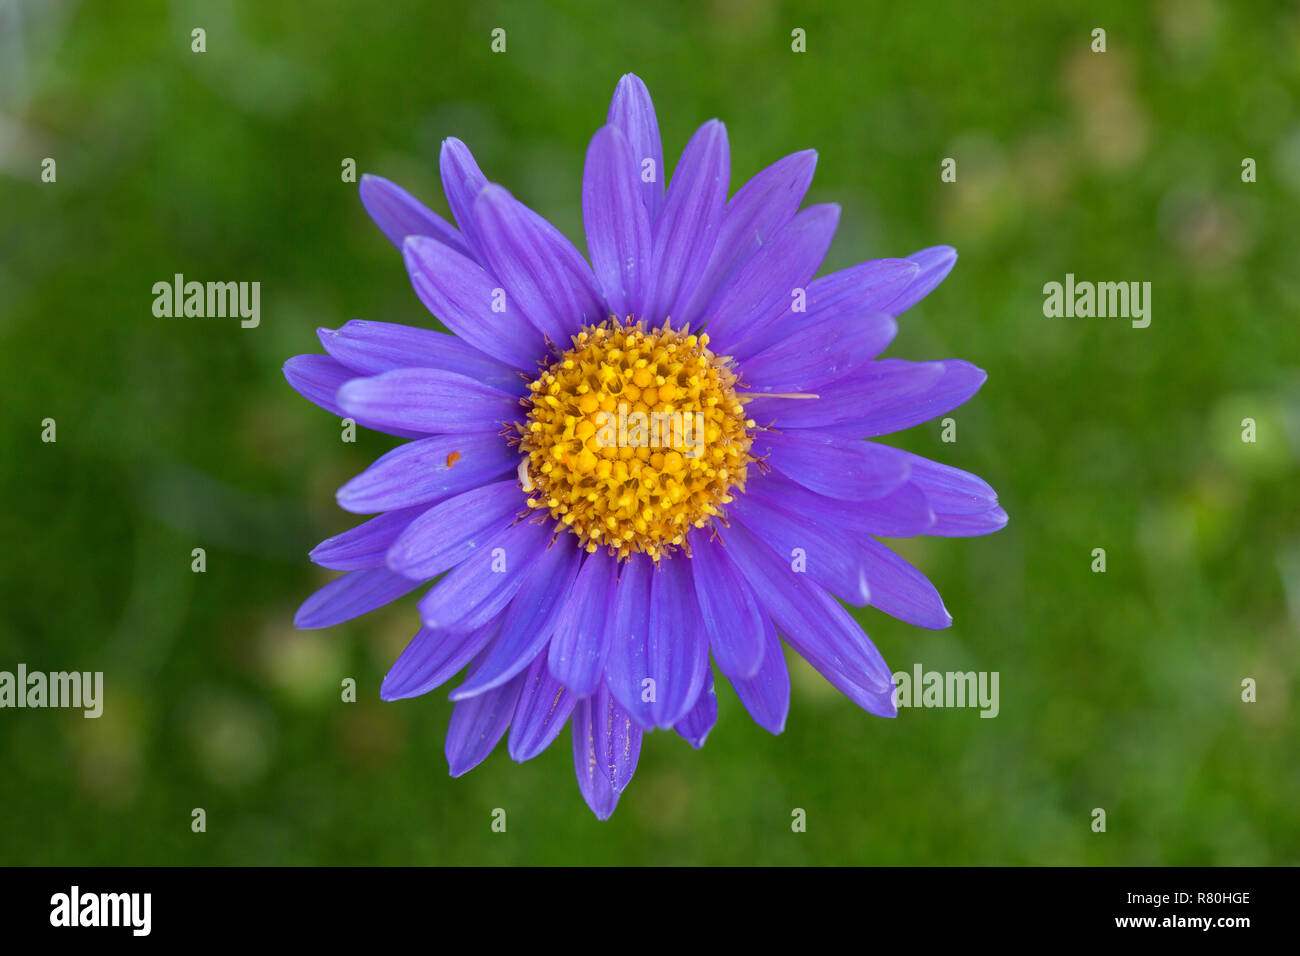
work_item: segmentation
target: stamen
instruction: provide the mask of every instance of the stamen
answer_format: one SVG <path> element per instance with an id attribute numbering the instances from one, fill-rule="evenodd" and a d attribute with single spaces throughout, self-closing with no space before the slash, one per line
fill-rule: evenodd
<path id="1" fill-rule="evenodd" d="M 589 553 L 603 547 L 621 559 L 640 552 L 654 559 L 685 545 L 687 532 L 723 518 L 723 508 L 733 500 L 732 489 L 743 490 L 754 421 L 746 418 L 729 359 L 708 351 L 709 336 L 664 326 L 648 330 L 630 318 L 626 325 L 615 319 L 581 330 L 530 386 L 529 415 L 519 427 L 524 458 L 518 471 L 530 508 L 544 509 L 576 535 Z"/>

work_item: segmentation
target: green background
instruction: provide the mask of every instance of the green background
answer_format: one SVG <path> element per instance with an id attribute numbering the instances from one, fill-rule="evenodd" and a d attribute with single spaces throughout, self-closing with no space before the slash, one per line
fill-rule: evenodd
<path id="1" fill-rule="evenodd" d="M 0 710 L 0 864 L 547 863 L 1260 864 L 1300 862 L 1300 742 L 1296 734 L 1299 602 L 1300 260 L 1294 235 L 1300 190 L 1300 8 L 1259 2 L 1067 3 L 647 3 L 211 2 L 61 3 L 0 1 L 0 448 L 0 669 L 105 671 L 106 707 L 99 721 L 66 711 Z M 416 628 L 415 597 L 329 631 L 295 632 L 294 608 L 329 576 L 305 559 L 315 542 L 356 522 L 334 506 L 333 491 L 396 441 L 373 433 L 342 444 L 337 422 L 290 391 L 279 369 L 290 355 L 319 350 L 313 330 L 355 318 L 428 324 L 395 251 L 367 218 L 340 162 L 396 180 L 445 215 L 435 160 L 443 136 L 464 138 L 487 172 L 581 243 L 580 182 L 584 153 L 619 76 L 630 70 L 652 89 L 670 166 L 698 123 L 721 117 L 732 141 L 732 187 L 787 152 L 814 146 L 821 156 L 810 199 L 844 206 L 827 269 L 949 242 L 962 258 L 940 289 L 903 318 L 893 357 L 969 359 L 990 373 L 982 393 L 956 413 L 957 443 L 942 444 L 936 422 L 896 435 L 895 443 L 981 474 L 998 489 L 1011 524 L 991 538 L 908 540 L 900 549 L 935 581 L 956 623 L 928 633 L 867 609 L 860 618 L 894 669 L 998 671 L 1002 711 L 906 710 L 893 722 L 859 712 L 805 665 L 793 663 L 793 704 L 783 736 L 760 731 L 722 683 L 719 722 L 701 753 L 662 731 L 646 737 L 637 774 L 610 822 L 596 822 L 576 790 L 567 736 L 522 767 L 499 749 L 463 779 L 448 778 L 442 740 L 451 708 L 444 690 L 391 705 L 377 699 L 381 677 Z M 155 319 L 150 287 L 180 271 L 188 278 L 261 282 L 261 327 L 243 330 L 234 319 Z M 1070 272 L 1082 280 L 1152 282 L 1152 323 L 1044 317 L 1042 286 Z M 340 702 L 341 678 L 357 679 L 358 702 Z M 191 548 L 207 549 L 207 573 L 191 573 Z M 942 158 L 957 159 L 957 183 L 940 182 Z M 507 30 L 507 53 L 489 51 L 492 28 Z M 57 159 L 57 183 L 39 181 L 45 156 Z M 190 832 L 193 807 L 207 810 L 207 833 Z M 57 444 L 40 441 L 42 419 L 57 420 Z M 1107 52 L 1089 51 L 1094 27 L 1107 29 Z M 207 53 L 190 52 L 192 28 L 205 28 Z M 1242 158 L 1257 161 L 1258 182 L 1242 183 Z M 793 28 L 807 30 L 807 53 L 791 52 Z M 792 809 L 807 811 L 807 833 L 791 832 Z M 495 807 L 508 811 L 507 833 L 490 830 Z M 1107 549 L 1106 574 L 1089 570 L 1097 547 Z M 1257 702 L 1241 701 L 1243 678 L 1257 681 Z M 1240 440 L 1245 417 L 1257 421 L 1257 442 Z M 1091 830 L 1096 807 L 1107 810 L 1106 833 Z"/>

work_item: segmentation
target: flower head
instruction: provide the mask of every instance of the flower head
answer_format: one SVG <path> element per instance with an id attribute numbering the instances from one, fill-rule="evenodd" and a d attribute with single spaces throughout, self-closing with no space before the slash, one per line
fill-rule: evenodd
<path id="1" fill-rule="evenodd" d="M 589 146 L 581 193 L 590 264 L 556 228 L 484 176 L 463 142 L 445 140 L 439 165 L 455 228 L 391 182 L 364 176 L 360 198 L 379 227 L 402 251 L 415 293 L 451 333 L 361 320 L 319 334 L 327 355 L 297 355 L 284 368 L 294 389 L 332 413 L 405 439 L 337 493 L 344 510 L 376 516 L 311 551 L 317 565 L 347 572 L 305 601 L 295 620 L 300 628 L 326 627 L 357 617 L 436 579 L 418 603 L 423 625 L 384 680 L 380 695 L 389 700 L 424 694 L 469 668 L 458 688 L 445 748 L 453 776 L 477 766 L 508 731 L 510 756 L 522 762 L 542 752 L 571 722 L 575 769 L 583 796 L 599 818 L 609 817 L 635 769 L 643 731 L 671 727 L 699 748 L 717 717 L 711 659 L 757 722 L 775 734 L 784 729 L 790 690 L 782 639 L 855 703 L 882 717 L 896 715 L 890 669 L 842 603 L 868 605 L 921 627 L 944 628 L 952 621 L 930 581 L 876 538 L 985 535 L 1007 523 L 993 490 L 976 476 L 868 439 L 928 421 L 967 401 L 985 380 L 984 372 L 961 360 L 915 362 L 877 358 L 896 333 L 895 318 L 933 290 L 956 262 L 953 249 L 935 246 L 901 259 L 877 259 L 815 279 L 839 219 L 836 205 L 800 207 L 816 165 L 812 150 L 789 155 L 756 175 L 728 199 L 729 153 L 724 126 L 710 120 L 691 138 L 665 192 L 657 120 L 645 85 L 630 73 L 619 82 L 607 118 Z"/>

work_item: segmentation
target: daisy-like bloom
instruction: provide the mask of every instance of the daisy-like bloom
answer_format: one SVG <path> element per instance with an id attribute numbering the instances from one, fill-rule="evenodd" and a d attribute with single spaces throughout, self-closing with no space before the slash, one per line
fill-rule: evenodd
<path id="1" fill-rule="evenodd" d="M 345 573 L 305 601 L 295 619 L 302 629 L 335 626 L 435 581 L 417 603 L 423 625 L 382 682 L 386 701 L 425 694 L 463 670 L 444 750 L 454 777 L 481 763 L 507 732 L 510 757 L 523 762 L 542 752 L 570 721 L 575 769 L 582 795 L 599 818 L 608 818 L 635 770 L 643 731 L 670 727 L 699 748 L 716 720 L 713 661 L 757 723 L 776 734 L 785 726 L 790 686 L 782 639 L 865 711 L 895 717 L 891 669 L 842 603 L 876 608 L 919 627 L 945 628 L 952 620 L 930 581 L 876 538 L 980 535 L 1000 529 L 1008 520 L 990 486 L 972 474 L 869 440 L 930 420 L 967 401 L 986 377 L 969 362 L 878 359 L 897 331 L 895 318 L 930 292 L 953 268 L 955 251 L 941 246 L 816 277 L 837 225 L 837 205 L 800 206 L 814 173 L 815 152 L 795 152 L 760 172 L 729 198 L 729 148 L 723 123 L 708 121 L 690 139 L 666 189 L 656 113 L 643 82 L 624 75 L 586 156 L 581 202 L 591 264 L 554 226 L 485 177 L 462 141 L 444 141 L 439 166 L 455 227 L 387 180 L 367 175 L 359 188 L 366 211 L 401 252 L 419 301 L 451 332 L 358 320 L 318 334 L 327 355 L 297 355 L 283 369 L 296 391 L 333 414 L 407 440 L 339 489 L 338 502 L 347 512 L 378 515 L 314 548 L 313 562 Z"/>

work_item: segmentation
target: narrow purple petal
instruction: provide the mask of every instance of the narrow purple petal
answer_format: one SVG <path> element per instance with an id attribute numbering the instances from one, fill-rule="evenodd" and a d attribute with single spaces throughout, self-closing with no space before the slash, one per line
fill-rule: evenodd
<path id="1" fill-rule="evenodd" d="M 363 472 L 340 488 L 336 497 L 342 509 L 355 513 L 375 513 L 427 503 L 480 485 L 518 469 L 520 454 L 498 435 L 448 435 L 425 438 L 402 445 L 380 457 Z"/>
<path id="2" fill-rule="evenodd" d="M 998 504 L 998 497 L 994 489 L 978 476 L 955 467 L 906 452 L 911 466 L 911 483 L 917 485 L 925 495 L 936 512 L 947 515 L 983 514 Z"/>
<path id="3" fill-rule="evenodd" d="M 359 421 L 365 419 L 387 426 L 435 434 L 459 434 L 500 431 L 504 426 L 521 418 L 524 413 L 517 396 L 482 384 L 474 379 L 456 373 L 426 368 L 403 368 L 368 377 L 351 379 L 339 389 L 337 400 L 341 408 Z"/>
<path id="4" fill-rule="evenodd" d="M 608 819 L 616 807 L 619 797 L 633 776 L 640 753 L 642 731 L 603 685 L 596 694 L 580 701 L 573 712 L 572 731 L 574 766 L 580 790 L 590 808 L 600 820 Z"/>
<path id="5" fill-rule="evenodd" d="M 480 694 L 509 680 L 529 665 L 542 650 L 553 633 L 556 621 L 567 603 L 578 568 L 580 551 L 572 534 L 561 534 L 543 551 L 532 556 L 520 587 L 502 617 L 500 633 L 485 655 L 480 668 L 451 694 L 454 701 Z"/>
<path id="6" fill-rule="evenodd" d="M 305 601 L 295 615 L 294 625 L 301 629 L 318 629 L 332 626 L 354 618 L 392 602 L 418 587 L 423 582 L 409 579 L 382 567 L 350 572 L 324 586 Z"/>
<path id="7" fill-rule="evenodd" d="M 605 126 L 595 133 L 588 149 L 582 187 L 583 218 L 592 268 L 611 313 L 621 318 L 640 313 L 642 301 L 641 289 L 648 276 L 652 251 L 650 222 L 642 193 L 637 166 L 626 138 L 616 126 Z"/>
<path id="8" fill-rule="evenodd" d="M 693 326 L 713 310 L 706 307 L 727 291 L 734 273 L 768 242 L 774 234 L 793 218 L 811 183 L 818 157 L 814 150 L 805 150 L 784 157 L 754 176 L 741 187 L 725 206 L 717 240 L 707 268 L 688 303 L 678 314 L 679 321 Z"/>
<path id="9" fill-rule="evenodd" d="M 481 260 L 481 246 L 473 213 L 473 204 L 478 192 L 486 185 L 487 180 L 467 146 L 459 139 L 451 137 L 442 142 L 439 160 L 440 174 L 449 206 L 462 234 L 464 243 L 468 248 L 467 257 Z"/>
<path id="10" fill-rule="evenodd" d="M 828 669 L 851 683 L 878 694 L 886 694 L 892 686 L 892 675 L 879 652 L 841 604 L 775 552 L 738 523 L 720 531 L 727 548 L 727 554 L 744 576 L 780 632 L 801 655 L 826 675 Z"/>
<path id="11" fill-rule="evenodd" d="M 721 545 L 710 538 L 711 531 L 691 534 L 692 556 L 689 561 L 702 620 L 714 659 L 724 674 L 732 681 L 752 677 L 760 667 L 764 650 L 762 614 L 754 597 L 745 582 L 722 553 Z"/>
<path id="12" fill-rule="evenodd" d="M 920 489 L 908 482 L 883 497 L 862 501 L 849 501 L 832 498 L 816 493 L 774 471 L 747 482 L 745 496 L 772 506 L 784 508 L 809 526 L 827 533 L 845 532 L 856 535 L 877 535 L 896 538 L 916 536 L 927 532 L 935 521 L 935 514 Z"/>
<path id="13" fill-rule="evenodd" d="M 833 204 L 811 206 L 800 212 L 748 261 L 740 269 L 716 305 L 710 307 L 707 330 L 721 351 L 729 354 L 729 345 L 748 338 L 762 336 L 771 328 L 796 314 L 791 311 L 798 303 L 797 294 L 806 288 L 824 259 L 838 225 L 841 207 Z"/>
<path id="14" fill-rule="evenodd" d="M 917 264 L 905 259 L 881 259 L 868 261 L 813 280 L 807 285 L 806 313 L 788 313 L 762 331 L 730 346 L 729 353 L 738 359 L 745 359 L 796 333 L 801 328 L 831 316 L 851 316 L 887 311 L 887 307 L 920 273 Z"/>
<path id="15" fill-rule="evenodd" d="M 675 724 L 674 730 L 696 749 L 702 748 L 709 734 L 716 723 L 718 708 L 713 676 L 710 670 L 707 676 L 706 684 L 695 705 L 686 715 Z"/>
<path id="16" fill-rule="evenodd" d="M 856 420 L 867 414 L 889 414 L 892 410 L 921 402 L 943 380 L 944 368 L 940 362 L 914 362 L 896 359 L 881 359 L 869 363 L 852 374 L 820 388 L 817 399 L 780 399 L 757 396 L 747 405 L 747 413 L 761 424 L 773 424 L 780 428 L 822 428 Z M 851 437 L 864 437 L 857 433 Z"/>
<path id="17" fill-rule="evenodd" d="M 935 246 L 914 253 L 906 258 L 917 264 L 920 270 L 904 291 L 885 307 L 890 314 L 897 316 L 913 306 L 937 287 L 953 268 L 957 259 L 956 250 L 949 246 Z"/>
<path id="18" fill-rule="evenodd" d="M 941 370 L 937 379 L 928 387 L 920 389 L 907 388 L 895 393 L 879 392 L 855 412 L 852 407 L 852 401 L 861 397 L 864 383 L 872 381 L 870 368 L 852 374 L 823 388 L 824 412 L 833 412 L 838 420 L 825 423 L 829 431 L 855 437 L 871 437 L 903 430 L 936 418 L 962 405 L 977 393 L 987 378 L 987 373 L 971 363 L 961 360 L 944 360 L 926 365 L 939 365 Z M 881 365 L 893 360 L 879 360 L 871 365 Z"/>
<path id="19" fill-rule="evenodd" d="M 867 539 L 858 542 L 865 559 L 867 576 L 871 590 L 871 605 L 898 619 L 916 626 L 931 629 L 942 629 L 951 626 L 952 619 L 935 587 L 921 572 L 886 546 L 874 540 Z"/>
<path id="20" fill-rule="evenodd" d="M 355 377 L 355 373 L 328 355 L 306 355 L 292 356 L 283 367 L 283 374 L 291 386 L 302 396 L 328 412 L 340 418 L 348 417 L 336 402 L 337 391 L 346 382 Z M 357 420 L 357 424 L 385 433 L 407 438 L 422 437 L 422 432 L 388 428 Z"/>
<path id="21" fill-rule="evenodd" d="M 754 676 L 746 680 L 732 680 L 732 684 L 740 700 L 756 723 L 773 734 L 783 733 L 789 709 L 790 693 L 790 679 L 782 647 L 770 618 L 763 614 L 763 632 L 764 654 L 760 668 Z"/>
<path id="22" fill-rule="evenodd" d="M 897 359 L 880 359 L 821 388 L 816 400 L 797 400 L 756 397 L 747 406 L 748 414 L 762 424 L 772 424 L 779 428 L 818 428 L 853 437 L 871 437 L 904 429 L 936 417 L 962 404 L 978 391 L 987 375 L 969 362 L 952 360 L 916 363 Z"/>
<path id="23" fill-rule="evenodd" d="M 642 695 L 647 691 L 648 667 L 646 660 L 646 647 L 649 640 L 649 621 L 651 601 L 651 579 L 654 573 L 653 563 L 642 555 L 634 555 L 620 564 L 612 611 L 608 618 L 610 633 L 606 640 L 608 648 L 605 670 L 606 680 L 610 690 L 643 729 L 653 729 L 654 722 L 650 714 L 648 701 L 642 701 Z"/>
<path id="24" fill-rule="evenodd" d="M 570 599 L 558 621 L 549 646 L 547 659 L 550 673 L 578 697 L 585 697 L 594 692 L 602 678 L 609 646 L 610 632 L 609 623 L 617 581 L 617 562 L 602 550 L 587 555 L 576 579 Z"/>
<path id="25" fill-rule="evenodd" d="M 925 496 L 911 481 L 884 497 L 855 504 L 857 519 L 853 526 L 868 534 L 886 537 L 903 538 L 932 533 L 936 515 Z"/>
<path id="26" fill-rule="evenodd" d="M 386 553 L 386 563 L 390 569 L 411 578 L 427 580 L 444 573 L 464 560 L 527 509 L 523 494 L 515 479 L 480 486 L 448 499 L 425 511 L 410 522 Z"/>
<path id="27" fill-rule="evenodd" d="M 511 758 L 518 762 L 530 760 L 545 750 L 560 733 L 578 701 L 577 697 L 554 678 L 548 670 L 545 653 L 539 653 L 524 675 L 523 685 L 510 731 L 508 746 Z"/>
<path id="28" fill-rule="evenodd" d="M 498 630 L 498 622 L 494 621 L 476 630 L 460 632 L 438 631 L 422 627 L 392 666 L 382 682 L 380 693 L 381 699 L 390 701 L 420 696 L 448 681 L 457 673 L 495 637 Z"/>
<path id="29" fill-rule="evenodd" d="M 750 452 L 757 457 L 765 457 L 770 466 L 792 480 L 823 495 L 843 500 L 858 501 L 882 497 L 906 483 L 910 473 L 909 461 L 905 453 L 888 446 L 801 429 L 788 432 L 761 432 L 755 436 Z"/>
<path id="30" fill-rule="evenodd" d="M 863 607 L 873 597 L 866 574 L 866 561 L 848 536 L 822 533 L 815 525 L 802 522 L 783 508 L 770 506 L 749 495 L 742 495 L 730 506 L 729 517 L 739 521 L 778 554 L 794 564 L 814 582 L 848 603 Z"/>
<path id="31" fill-rule="evenodd" d="M 846 312 L 885 311 L 921 274 L 921 265 L 909 259 L 883 258 L 863 262 L 816 279 L 808 287 L 808 315 Z"/>
<path id="32" fill-rule="evenodd" d="M 640 181 L 640 193 L 647 211 L 649 222 L 653 224 L 663 204 L 666 175 L 657 118 L 649 92 L 638 76 L 628 73 L 619 80 L 608 111 L 607 124 L 618 128 L 627 139 Z"/>
<path id="33" fill-rule="evenodd" d="M 324 540 L 311 551 L 309 557 L 315 564 L 335 570 L 362 570 L 384 566 L 386 553 L 391 545 L 425 509 L 425 505 L 385 512 L 347 531 Z"/>
<path id="34" fill-rule="evenodd" d="M 833 315 L 822 318 L 741 363 L 741 376 L 752 393 L 774 392 L 811 392 L 862 367 L 875 358 L 892 340 L 898 328 L 893 318 L 884 313 L 873 313 L 865 315 Z"/>
<path id="35" fill-rule="evenodd" d="M 451 777 L 457 777 L 474 768 L 488 756 L 504 734 L 512 719 L 523 683 L 523 674 L 509 682 L 470 699 L 457 701 L 449 722 L 445 748 Z"/>
<path id="36" fill-rule="evenodd" d="M 649 633 L 645 648 L 646 676 L 653 680 L 649 716 L 659 728 L 670 728 L 693 707 L 703 687 L 708 668 L 709 643 L 698 627 L 696 617 L 698 605 L 687 557 L 677 556 L 663 561 L 652 576 Z"/>
<path id="37" fill-rule="evenodd" d="M 518 592 L 532 569 L 534 560 L 544 553 L 552 531 L 549 525 L 521 522 L 506 529 L 489 539 L 467 559 L 442 578 L 418 604 L 425 627 L 444 630 L 465 631 L 480 628 L 495 618 Z"/>
<path id="38" fill-rule="evenodd" d="M 575 247 L 560 231 L 497 184 L 489 184 L 480 191 L 473 207 L 481 238 L 483 260 L 505 288 L 509 305 L 520 310 L 540 332 L 562 347 L 584 326 L 599 323 L 610 315 L 587 263 Z"/>
<path id="39" fill-rule="evenodd" d="M 964 537 L 981 536 L 998 531 L 1008 523 L 1007 513 L 1000 507 L 996 506 L 980 514 L 962 514 L 958 515 L 946 514 L 939 515 L 934 524 L 926 533 L 933 536 L 948 537 Z"/>
<path id="40" fill-rule="evenodd" d="M 662 212 L 654 225 L 653 252 L 650 284 L 646 288 L 644 317 L 653 325 L 668 317 L 675 317 L 677 310 L 686 305 L 701 280 L 716 242 L 729 182 L 729 151 L 725 129 L 721 121 L 711 120 L 700 128 L 689 141 L 672 178 Z"/>
<path id="41" fill-rule="evenodd" d="M 471 254 L 458 231 L 439 216 L 431 211 L 405 190 L 386 179 L 365 173 L 361 179 L 359 191 L 362 203 L 370 217 L 390 241 L 401 250 L 406 236 L 413 235 L 430 237 L 444 243 L 464 255 Z"/>
<path id="42" fill-rule="evenodd" d="M 513 368 L 534 371 L 547 350 L 542 336 L 489 273 L 474 261 L 435 241 L 420 237 L 410 237 L 404 245 L 405 263 L 415 291 L 426 308 L 454 333 L 476 349 Z"/>
<path id="43" fill-rule="evenodd" d="M 338 329 L 318 329 L 318 336 L 327 352 L 341 363 L 364 375 L 373 375 L 401 368 L 433 368 L 464 375 L 501 390 L 521 395 L 526 393 L 526 384 L 519 371 L 495 360 L 452 335 L 407 325 L 361 320 L 351 320 Z"/>

